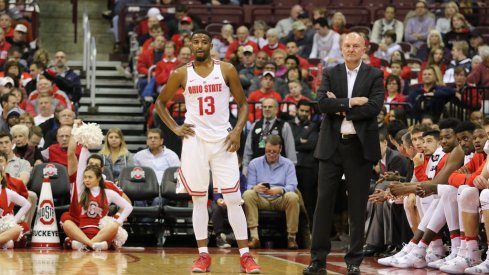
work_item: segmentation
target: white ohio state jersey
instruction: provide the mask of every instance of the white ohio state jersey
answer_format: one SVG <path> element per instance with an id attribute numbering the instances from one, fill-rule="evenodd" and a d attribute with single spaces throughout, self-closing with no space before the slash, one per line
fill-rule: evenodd
<path id="1" fill-rule="evenodd" d="M 229 109 L 230 89 L 225 82 L 221 69 L 220 60 L 214 60 L 213 69 L 211 73 L 204 78 L 199 75 L 195 72 L 193 62 L 187 63 L 187 79 L 184 93 L 186 108 L 185 123 L 195 125 L 195 131 L 196 135 L 206 141 L 213 142 L 220 140 L 226 137 L 231 128 L 229 121 Z"/>

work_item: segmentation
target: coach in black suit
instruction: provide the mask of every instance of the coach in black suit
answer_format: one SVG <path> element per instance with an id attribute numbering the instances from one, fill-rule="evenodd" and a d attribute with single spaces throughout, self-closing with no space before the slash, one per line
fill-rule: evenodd
<path id="1" fill-rule="evenodd" d="M 347 264 L 348 274 L 360 274 L 359 267 L 363 259 L 362 249 L 364 240 L 365 211 L 367 203 L 372 166 L 380 159 L 379 136 L 376 118 L 382 107 L 384 98 L 383 73 L 379 70 L 361 62 L 361 58 L 365 51 L 365 40 L 357 33 L 350 33 L 342 37 L 341 48 L 345 63 L 324 70 L 322 82 L 318 92 L 318 102 L 320 111 L 323 115 L 318 142 L 315 152 L 315 157 L 319 159 L 318 190 L 318 198 L 314 217 L 312 238 L 311 257 L 311 264 L 304 270 L 304 274 L 325 274 L 326 258 L 331 249 L 330 230 L 333 224 L 333 219 L 336 191 L 343 173 L 345 174 L 348 196 L 348 203 L 350 226 L 350 245 L 344 260 Z"/>

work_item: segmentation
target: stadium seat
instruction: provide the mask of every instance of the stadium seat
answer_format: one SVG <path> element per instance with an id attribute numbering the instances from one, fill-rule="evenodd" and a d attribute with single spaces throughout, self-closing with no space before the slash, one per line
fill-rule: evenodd
<path id="1" fill-rule="evenodd" d="M 351 32 L 355 32 L 362 33 L 366 34 L 367 38 L 370 37 L 371 31 L 370 27 L 368 26 L 363 26 L 359 25 L 357 26 L 353 26 L 349 28 L 350 33 Z"/>
<path id="2" fill-rule="evenodd" d="M 224 25 L 224 23 L 209 23 L 205 28 L 205 30 L 209 32 L 210 34 L 214 36 L 215 35 L 219 35 L 221 32 L 221 30 Z"/>
<path id="3" fill-rule="evenodd" d="M 192 217 L 192 208 L 185 205 L 192 200 L 190 195 L 186 194 L 176 194 L 177 176 L 179 167 L 170 167 L 165 170 L 161 184 L 161 195 L 165 202 L 163 206 L 163 214 L 165 231 L 169 231 L 170 235 L 174 233 L 176 228 L 191 228 L 190 218 Z"/>
<path id="4" fill-rule="evenodd" d="M 35 192 L 39 197 L 41 192 L 43 181 L 45 176 L 48 176 L 51 183 L 51 187 L 53 196 L 53 200 L 55 207 L 56 216 L 60 217 L 62 213 L 68 211 L 70 203 L 70 185 L 67 171 L 66 167 L 60 164 L 54 163 L 44 163 L 34 166 L 34 167 L 31 173 L 30 179 L 27 186 L 29 190 Z"/>
<path id="5" fill-rule="evenodd" d="M 413 55 L 413 46 L 408 42 L 400 42 L 398 43 L 404 53 L 406 58 L 408 58 Z"/>
<path id="6" fill-rule="evenodd" d="M 103 171 L 103 175 L 105 176 L 105 180 L 114 182 L 114 177 L 110 169 L 104 168 Z"/>
<path id="7" fill-rule="evenodd" d="M 152 200 L 156 198 L 161 198 L 160 189 L 156 176 L 152 168 L 142 166 L 125 166 L 120 174 L 120 180 L 119 185 L 126 195 L 130 198 L 132 202 L 137 201 L 143 201 Z M 131 217 L 149 217 L 157 219 L 161 217 L 161 204 L 156 206 L 134 206 L 133 212 L 131 213 Z"/>

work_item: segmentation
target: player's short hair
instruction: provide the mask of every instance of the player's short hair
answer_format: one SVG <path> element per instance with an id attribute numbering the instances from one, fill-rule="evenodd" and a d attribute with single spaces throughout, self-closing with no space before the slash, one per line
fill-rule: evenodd
<path id="1" fill-rule="evenodd" d="M 441 139 L 440 138 L 440 131 L 436 130 L 430 130 L 425 132 L 424 132 L 422 136 L 424 137 L 428 136 L 432 136 L 437 140 Z"/>
<path id="2" fill-rule="evenodd" d="M 438 122 L 438 124 L 440 131 L 444 129 L 451 129 L 455 130 L 461 122 L 458 119 L 454 118 L 447 118 Z"/>
<path id="3" fill-rule="evenodd" d="M 411 131 L 411 136 L 412 134 L 421 133 L 419 132 L 423 133 L 431 130 L 432 129 L 428 126 L 424 124 L 418 124 L 414 125 Z"/>
<path id="4" fill-rule="evenodd" d="M 210 42 L 212 39 L 212 35 L 207 31 L 203 29 L 199 29 L 195 31 L 194 31 L 191 36 L 191 38 L 192 40 L 194 36 L 198 34 L 202 34 L 208 36 Z"/>
<path id="5" fill-rule="evenodd" d="M 475 129 L 475 124 L 469 121 L 465 121 L 461 123 L 454 129 L 455 133 L 459 133 L 466 132 L 466 131 L 472 133 Z"/>

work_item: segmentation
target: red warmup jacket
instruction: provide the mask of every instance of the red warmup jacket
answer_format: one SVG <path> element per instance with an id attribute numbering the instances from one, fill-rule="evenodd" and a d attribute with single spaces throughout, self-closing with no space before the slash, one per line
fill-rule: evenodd
<path id="1" fill-rule="evenodd" d="M 458 187 L 462 185 L 468 185 L 473 186 L 473 182 L 475 178 L 481 173 L 485 163 L 487 155 L 484 153 L 475 153 L 472 159 L 465 165 L 463 167 L 467 168 L 471 173 L 467 174 L 460 172 L 460 168 L 451 174 L 448 180 L 448 184 L 453 186 Z"/>
<path id="2" fill-rule="evenodd" d="M 425 157 L 424 165 L 420 165 L 414 168 L 416 179 L 421 182 L 422 181 L 426 181 L 430 180 L 427 176 L 425 172 L 430 158 L 432 156 L 427 156 L 429 157 Z M 443 156 L 436 167 L 435 176 L 437 175 L 439 171 L 443 168 L 449 155 L 449 153 Z"/>

